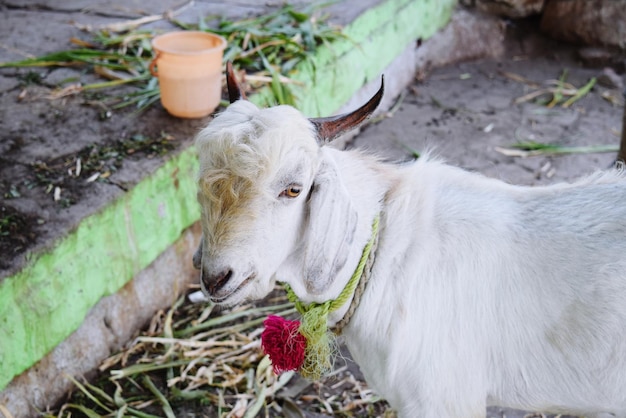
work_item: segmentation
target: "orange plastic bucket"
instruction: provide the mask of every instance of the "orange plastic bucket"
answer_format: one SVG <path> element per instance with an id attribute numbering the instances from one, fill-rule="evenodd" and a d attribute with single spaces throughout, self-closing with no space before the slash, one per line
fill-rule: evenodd
<path id="1" fill-rule="evenodd" d="M 152 61 L 149 68 L 152 74 L 158 77 L 161 95 L 161 103 L 170 114 L 183 118 L 199 118 L 208 115 L 214 111 L 220 103 L 221 95 L 221 81 L 223 52 L 226 46 L 226 41 L 222 36 L 200 31 L 181 31 L 168 33 L 155 37 L 152 41 L 152 46 L 155 52 L 155 57 Z"/>

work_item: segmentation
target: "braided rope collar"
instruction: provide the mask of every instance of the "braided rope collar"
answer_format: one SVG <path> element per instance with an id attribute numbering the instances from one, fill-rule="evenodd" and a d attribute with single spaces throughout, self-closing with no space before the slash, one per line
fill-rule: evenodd
<path id="1" fill-rule="evenodd" d="M 269 356 L 276 373 L 288 370 L 298 370 L 302 376 L 312 380 L 316 380 L 332 371 L 334 354 L 337 346 L 335 338 L 348 323 L 357 308 L 370 274 L 374 259 L 374 249 L 378 240 L 380 213 L 374 220 L 372 227 L 372 235 L 365 247 L 355 271 L 337 298 L 320 303 L 313 302 L 306 305 L 301 302 L 287 283 L 283 284 L 289 300 L 294 304 L 301 317 L 301 321 L 288 321 L 276 316 L 269 316 L 264 323 L 265 329 L 261 337 L 263 348 Z M 330 313 L 337 310 L 346 304 L 351 297 L 352 300 L 345 315 L 330 331 L 328 327 L 328 317 Z"/>
<path id="2" fill-rule="evenodd" d="M 336 335 L 340 335 L 342 330 L 349 322 L 357 308 L 370 276 L 374 262 L 376 250 L 378 243 L 380 214 L 373 220 L 372 231 L 372 236 L 364 248 L 360 259 L 356 269 L 342 291 L 336 299 L 331 300 L 321 303 L 314 302 L 305 306 L 297 297 L 289 285 L 283 284 L 289 300 L 293 303 L 300 314 L 304 314 L 314 309 L 322 312 L 327 315 L 343 306 L 352 297 L 350 305 L 344 317 L 331 328 Z"/>
<path id="3" fill-rule="evenodd" d="M 344 327 L 347 326 L 359 305 L 360 301 L 370 277 L 372 269 L 374 264 L 379 235 L 378 232 L 378 228 L 379 216 L 376 217 L 372 238 L 368 244 L 370 247 L 366 256 L 365 248 L 361 260 L 366 257 L 364 268 L 362 271 L 360 279 L 356 288 L 353 293 L 352 299 L 348 309 L 341 320 L 336 323 L 331 329 L 336 335 L 341 335 Z"/>

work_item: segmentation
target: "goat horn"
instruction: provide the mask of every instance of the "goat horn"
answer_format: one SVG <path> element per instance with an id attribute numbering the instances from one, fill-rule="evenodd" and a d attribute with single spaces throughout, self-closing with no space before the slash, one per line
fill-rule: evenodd
<path id="1" fill-rule="evenodd" d="M 328 143 L 342 134 L 356 127 L 369 117 L 379 105 L 384 93 L 384 75 L 381 78 L 381 85 L 377 93 L 365 104 L 359 108 L 351 112 L 335 116 L 320 118 L 309 118 L 310 122 L 314 125 L 318 135 L 318 140 L 322 143 Z"/>
<path id="2" fill-rule="evenodd" d="M 226 71 L 227 85 L 230 103 L 232 103 L 240 99 L 248 100 L 236 79 L 231 61 L 228 61 L 226 65 Z"/>

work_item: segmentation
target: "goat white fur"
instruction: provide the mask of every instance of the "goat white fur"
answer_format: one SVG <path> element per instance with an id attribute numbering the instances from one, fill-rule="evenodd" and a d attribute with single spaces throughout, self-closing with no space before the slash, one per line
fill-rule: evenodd
<path id="1" fill-rule="evenodd" d="M 542 187 L 519 187 L 455 168 L 426 157 L 405 165 L 387 164 L 358 151 L 342 151 L 318 144 L 312 123 L 290 106 L 261 109 L 246 100 L 236 101 L 201 131 L 196 142 L 200 160 L 199 201 L 202 208 L 203 243 L 194 261 L 202 270 L 203 288 L 213 301 L 229 305 L 266 296 L 278 281 L 288 283 L 303 302 L 322 302 L 336 297 L 348 281 L 371 234 L 372 220 L 381 213 L 379 243 L 371 276 L 357 310 L 343 333 L 346 345 L 371 386 L 405 418 L 484 417 L 487 404 L 549 412 L 583 414 L 603 412 L 626 418 L 626 178 L 620 169 L 594 174 L 575 183 Z M 344 315 L 348 304 L 330 318 L 330 326 Z"/>

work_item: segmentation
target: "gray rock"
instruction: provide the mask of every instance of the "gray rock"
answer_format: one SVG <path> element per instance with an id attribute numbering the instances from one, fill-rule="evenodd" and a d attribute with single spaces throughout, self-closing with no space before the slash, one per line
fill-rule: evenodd
<path id="1" fill-rule="evenodd" d="M 592 1 L 582 0 L 547 0 L 541 22 L 541 30 L 554 38 L 570 42 L 589 45 L 611 46 L 626 49 L 626 9 L 624 1 L 606 0 L 596 0 Z"/>
<path id="2" fill-rule="evenodd" d="M 468 6 L 474 6 L 482 11 L 504 17 L 513 18 L 521 18 L 537 14 L 541 12 L 544 5 L 545 0 L 463 0 L 462 3 Z"/>
<path id="3" fill-rule="evenodd" d="M 613 89 L 620 89 L 620 90 L 624 88 L 624 83 L 622 77 L 615 72 L 612 68 L 608 67 L 604 68 L 602 74 L 598 76 L 598 83 L 606 87 Z"/>

